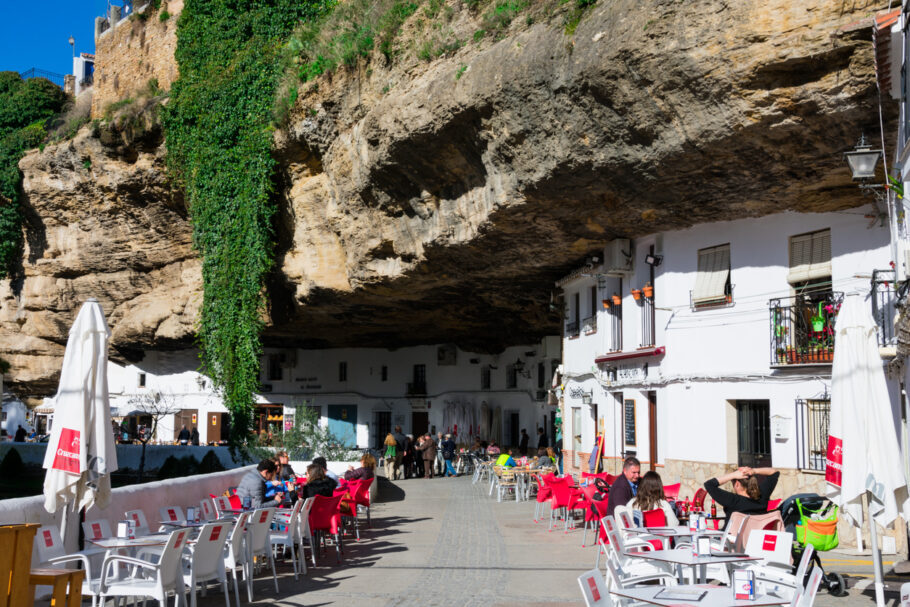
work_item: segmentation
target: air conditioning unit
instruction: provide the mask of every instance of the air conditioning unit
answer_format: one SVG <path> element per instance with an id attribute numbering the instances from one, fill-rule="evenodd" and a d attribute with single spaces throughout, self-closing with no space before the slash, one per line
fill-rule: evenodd
<path id="1" fill-rule="evenodd" d="M 633 270 L 632 245 L 630 239 L 615 239 L 607 244 L 604 250 L 604 269 L 606 274 L 611 275 L 621 275 L 630 274 Z"/>
<path id="2" fill-rule="evenodd" d="M 294 369 L 297 365 L 297 359 L 296 350 L 289 350 L 283 352 L 279 354 L 279 363 L 282 368 Z"/>

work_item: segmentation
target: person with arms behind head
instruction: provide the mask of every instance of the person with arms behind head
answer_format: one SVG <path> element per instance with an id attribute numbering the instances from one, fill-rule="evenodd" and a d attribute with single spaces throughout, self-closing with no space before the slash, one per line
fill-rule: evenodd
<path id="1" fill-rule="evenodd" d="M 768 501 L 775 488 L 779 478 L 779 472 L 771 468 L 760 468 L 740 467 L 740 468 L 719 478 L 712 478 L 705 482 L 704 487 L 713 500 L 724 508 L 724 513 L 727 518 L 734 512 L 740 512 L 746 514 L 763 514 L 767 512 Z M 732 492 L 720 488 L 720 485 L 732 481 Z"/>

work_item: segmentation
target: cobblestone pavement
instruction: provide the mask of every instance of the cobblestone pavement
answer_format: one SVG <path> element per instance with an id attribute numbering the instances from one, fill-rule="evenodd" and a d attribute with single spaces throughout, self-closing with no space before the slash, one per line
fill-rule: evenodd
<path id="1" fill-rule="evenodd" d="M 576 576 L 592 567 L 595 554 L 592 542 L 583 549 L 581 528 L 565 534 L 560 528 L 548 533 L 546 522 L 533 523 L 534 502 L 497 501 L 486 494 L 486 487 L 472 485 L 468 476 L 455 479 L 411 479 L 392 483 L 379 478 L 381 501 L 373 506 L 373 528 L 362 530 L 362 541 L 345 543 L 344 563 L 337 567 L 332 547 L 307 574 L 295 582 L 289 563 L 278 563 L 280 592 L 276 597 L 269 577 L 260 573 L 255 584 L 255 604 L 286 606 L 417 606 L 421 607 L 583 605 Z M 818 607 L 874 606 L 870 557 L 830 553 L 824 553 L 825 570 L 845 573 L 850 594 L 837 598 L 821 590 L 815 603 Z M 902 578 L 888 573 L 893 556 L 885 558 L 889 605 L 894 605 Z M 206 607 L 225 605 L 222 594 L 213 590 L 199 604 Z"/>

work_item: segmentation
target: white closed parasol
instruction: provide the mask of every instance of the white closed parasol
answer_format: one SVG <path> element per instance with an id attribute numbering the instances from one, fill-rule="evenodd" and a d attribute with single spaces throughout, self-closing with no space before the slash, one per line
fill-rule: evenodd
<path id="1" fill-rule="evenodd" d="M 835 348 L 832 372 L 832 389 L 829 434 L 826 468 L 827 495 L 855 527 L 862 527 L 864 521 L 862 497 L 868 493 L 870 536 L 873 554 L 876 600 L 879 607 L 884 606 L 881 558 L 878 546 L 876 524 L 887 527 L 900 513 L 909 521 L 910 505 L 883 366 L 878 347 L 876 326 L 868 307 L 859 295 L 851 294 L 846 297 L 835 323 Z"/>
<path id="2" fill-rule="evenodd" d="M 75 509 L 96 505 L 103 509 L 110 502 L 110 474 L 118 468 L 111 420 L 107 376 L 108 344 L 110 333 L 102 309 L 96 300 L 90 299 L 82 307 L 70 331 L 64 356 L 59 387 L 54 400 L 54 421 L 43 466 L 47 470 L 44 483 L 45 509 L 52 514 L 67 503 L 73 503 Z"/>

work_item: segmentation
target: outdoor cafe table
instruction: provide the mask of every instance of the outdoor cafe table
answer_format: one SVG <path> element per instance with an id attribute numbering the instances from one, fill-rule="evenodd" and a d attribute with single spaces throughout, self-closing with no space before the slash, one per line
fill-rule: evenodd
<path id="1" fill-rule="evenodd" d="M 754 600 L 742 599 L 738 600 L 734 598 L 734 588 L 727 586 L 701 585 L 682 585 L 678 586 L 641 586 L 625 588 L 614 587 L 610 592 L 614 595 L 640 602 L 669 607 L 675 607 L 683 605 L 702 607 L 767 607 L 790 604 L 790 600 L 778 596 L 764 594 L 756 592 Z M 675 591 L 684 593 L 695 592 L 705 592 L 701 599 L 690 598 L 684 599 L 678 594 L 673 598 L 656 596 L 666 592 Z"/>
<path id="2" fill-rule="evenodd" d="M 631 533 L 638 533 L 658 536 L 663 537 L 686 537 L 698 535 L 700 536 L 719 537 L 723 536 L 726 531 L 720 530 L 708 530 L 694 531 L 690 530 L 688 526 L 670 526 L 666 527 L 637 527 L 624 529 Z"/>
<path id="3" fill-rule="evenodd" d="M 169 534 L 155 534 L 128 539 L 130 538 L 101 538 L 88 541 L 95 545 L 108 551 L 122 549 L 141 548 L 145 547 L 162 546 L 168 542 Z"/>
<path id="4" fill-rule="evenodd" d="M 624 552 L 626 556 L 676 564 L 679 568 L 687 566 L 692 568 L 693 574 L 697 573 L 697 580 L 700 584 L 705 582 L 707 566 L 715 564 L 725 564 L 757 561 L 761 558 L 716 551 L 712 551 L 711 555 L 693 555 L 691 548 L 680 548 L 682 549 L 660 550 L 637 552 Z"/>

